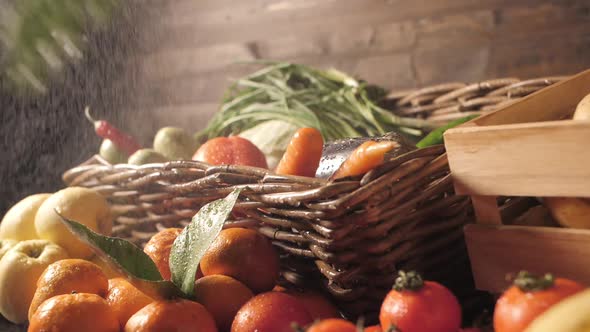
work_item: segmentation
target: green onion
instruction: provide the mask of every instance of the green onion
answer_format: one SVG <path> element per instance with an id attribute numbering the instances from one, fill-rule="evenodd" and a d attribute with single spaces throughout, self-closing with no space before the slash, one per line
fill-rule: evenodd
<path id="1" fill-rule="evenodd" d="M 421 137 L 434 128 L 429 122 L 420 119 L 400 117 L 376 104 L 387 94 L 384 89 L 357 80 L 335 69 L 323 71 L 300 64 L 265 62 L 266 67 L 252 74 L 237 80 L 227 91 L 221 107 L 205 129 L 197 134 L 197 138 L 204 139 L 233 134 L 238 134 L 265 122 L 279 120 L 300 127 L 313 127 L 320 130 L 326 141 L 350 137 L 370 136 L 381 135 L 394 130 L 410 136 Z"/>

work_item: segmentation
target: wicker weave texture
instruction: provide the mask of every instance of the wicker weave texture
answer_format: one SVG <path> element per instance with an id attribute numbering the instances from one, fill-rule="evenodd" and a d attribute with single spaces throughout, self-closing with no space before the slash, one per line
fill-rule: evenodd
<path id="1" fill-rule="evenodd" d="M 413 90 L 401 91 L 394 91 L 388 95 L 384 106 L 400 116 L 407 116 L 427 119 L 435 125 L 442 125 L 450 121 L 469 115 L 487 113 L 557 82 L 564 80 L 568 76 L 556 76 L 524 80 L 516 78 L 505 78 L 489 80 L 470 84 L 455 82 L 442 84 Z"/>

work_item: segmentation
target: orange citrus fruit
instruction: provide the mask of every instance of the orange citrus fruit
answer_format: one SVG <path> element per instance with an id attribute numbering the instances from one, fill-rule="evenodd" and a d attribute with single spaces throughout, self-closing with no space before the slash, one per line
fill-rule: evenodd
<path id="1" fill-rule="evenodd" d="M 33 316 L 31 317 L 28 332 L 50 332 L 54 331 L 65 332 L 119 332 L 119 323 L 115 314 L 103 298 L 95 294 L 78 293 L 76 294 L 66 294 L 55 296 L 43 302 Z"/>
<path id="2" fill-rule="evenodd" d="M 116 270 L 110 265 L 98 256 L 94 256 L 93 258 L 89 260 L 91 262 L 95 264 L 101 268 L 105 275 L 109 279 L 120 277 L 124 277 L 124 275 L 118 271 Z"/>
<path id="3" fill-rule="evenodd" d="M 174 300 L 172 301 L 156 301 L 146 306 L 133 315 L 126 323 L 124 331 L 129 332 L 215 332 L 218 331 L 213 318 L 203 305 L 196 302 L 185 300 Z"/>
<path id="4" fill-rule="evenodd" d="M 95 294 L 101 297 L 105 296 L 108 290 L 108 279 L 99 267 L 95 264 L 85 260 L 79 259 L 64 259 L 50 264 L 39 278 L 37 282 L 37 287 L 30 306 L 28 315 L 30 320 L 41 303 L 55 296 L 65 294 L 69 294 L 73 292 Z"/>
<path id="5" fill-rule="evenodd" d="M 193 160 L 205 162 L 214 165 L 243 165 L 264 168 L 268 168 L 264 153 L 248 140 L 239 136 L 232 136 L 230 137 L 217 137 L 210 139 L 202 145 L 198 149 L 193 156 Z"/>
<path id="6" fill-rule="evenodd" d="M 235 315 L 244 304 L 255 295 L 243 284 L 235 279 L 224 275 L 211 275 L 199 279 L 195 283 L 195 300 L 204 305 L 207 310 L 212 314 L 220 331 L 229 331 Z"/>
<path id="7" fill-rule="evenodd" d="M 320 293 L 316 291 L 310 290 L 287 289 L 283 291 L 298 299 L 306 308 L 314 320 L 320 320 L 330 318 L 340 318 L 341 316 L 338 310 L 330 301 L 330 300 Z"/>
<path id="8" fill-rule="evenodd" d="M 154 261 L 163 279 L 170 280 L 171 274 L 169 264 L 169 258 L 172 246 L 175 240 L 182 231 L 182 228 L 169 228 L 161 231 L 153 236 L 148 242 L 144 248 L 144 252 Z"/>
<path id="9" fill-rule="evenodd" d="M 113 278 L 108 281 L 109 288 L 106 297 L 106 301 L 111 307 L 113 309 L 119 320 L 121 327 L 124 327 L 129 318 L 138 311 L 153 301 L 154 300 L 142 292 L 126 280 L 122 278 Z"/>
<path id="10" fill-rule="evenodd" d="M 306 332 L 357 332 L 356 326 L 352 323 L 346 320 L 338 318 L 330 318 L 328 319 L 322 320 L 312 325 Z"/>
<path id="11" fill-rule="evenodd" d="M 278 254 L 268 239 L 254 230 L 239 228 L 230 228 L 222 231 L 209 248 L 201 260 L 200 265 L 202 271 L 205 276 L 216 274 L 220 274 L 230 276 L 240 281 L 256 293 L 272 290 L 279 276 L 279 259 Z"/>
<path id="12" fill-rule="evenodd" d="M 247 302 L 237 313 L 232 324 L 231 332 L 250 332 L 254 331 L 265 332 L 293 332 L 292 325 L 295 324 L 301 327 L 308 326 L 313 320 L 302 303 L 295 298 L 287 294 L 280 292 L 268 292 L 257 295 Z"/>

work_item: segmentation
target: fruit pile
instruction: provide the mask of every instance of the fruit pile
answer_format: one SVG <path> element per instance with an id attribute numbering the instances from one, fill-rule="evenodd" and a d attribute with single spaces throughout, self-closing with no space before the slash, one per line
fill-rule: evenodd
<path id="1" fill-rule="evenodd" d="M 368 326 L 362 321 L 352 322 L 345 319 L 322 291 L 314 289 L 297 289 L 281 283 L 278 253 L 269 240 L 255 230 L 235 227 L 223 229 L 240 193 L 238 188 L 225 198 L 210 203 L 201 208 L 187 227 L 163 229 L 151 238 L 143 249 L 124 240 L 110 237 L 114 217 L 108 203 L 103 196 L 88 188 L 70 187 L 52 194 L 40 194 L 27 197 L 10 209 L 0 224 L 0 314 L 15 324 L 28 323 L 28 331 L 78 331 L 82 328 L 90 332 L 130 331 L 206 331 L 259 332 L 304 331 L 312 332 L 347 331 L 456 332 L 461 331 L 479 331 L 479 327 L 461 330 L 462 309 L 456 297 L 443 285 L 423 278 L 414 271 L 398 271 L 393 288 L 382 301 L 378 325 Z M 493 327 L 496 332 L 582 332 L 590 322 L 585 316 L 590 310 L 590 291 L 576 282 L 550 275 L 538 276 L 521 271 L 514 279 L 514 284 L 498 299 L 493 316 Z M 164 128 L 155 136 L 153 149 L 142 149 L 133 139 L 106 122 L 93 120 L 96 132 L 105 139 L 99 154 L 112 163 L 144 164 L 172 160 L 193 159 L 215 165 L 239 165 L 268 168 L 265 155 L 248 140 L 237 136 L 212 138 L 198 147 L 194 138 L 178 128 Z M 275 169 L 277 174 L 335 179 L 359 176 L 380 165 L 388 157 L 414 148 L 395 135 L 324 143 L 321 133 L 314 128 L 300 128 L 295 133 Z M 563 322 L 564 313 L 569 314 L 567 322 Z"/>
<path id="2" fill-rule="evenodd" d="M 279 256 L 269 240 L 254 230 L 242 228 L 229 228 L 191 241 L 189 232 L 210 227 L 206 222 L 216 214 L 229 214 L 234 205 L 202 209 L 192 224 L 183 229 L 175 228 L 164 229 L 150 239 L 142 252 L 153 264 L 162 281 L 174 285 L 178 268 L 196 263 L 196 269 L 189 270 L 192 296 L 173 295 L 169 290 L 146 285 L 147 278 L 138 278 L 124 262 L 125 255 L 131 257 L 131 263 L 138 265 L 135 274 L 144 267 L 131 246 L 117 254 L 111 247 L 125 247 L 124 241 L 98 244 L 109 237 L 99 235 L 102 225 L 108 225 L 108 207 L 100 195 L 84 188 L 68 188 L 51 195 L 36 195 L 26 198 L 11 209 L 0 225 L 4 257 L 0 259 L 0 313 L 15 324 L 29 321 L 28 332 L 55 331 L 79 331 L 81 327 L 90 332 L 213 331 L 249 332 L 260 331 L 354 332 L 359 331 L 465 332 L 482 331 L 478 328 L 461 329 L 461 307 L 454 295 L 441 284 L 423 279 L 415 271 L 399 272 L 392 289 L 383 300 L 378 325 L 364 326 L 363 321 L 351 322 L 341 317 L 336 307 L 319 290 L 291 288 L 279 285 Z M 495 332 L 514 332 L 585 331 L 576 328 L 588 322 L 590 291 L 574 281 L 549 275 L 537 276 L 522 271 L 514 280 L 514 284 L 498 299 L 493 317 Z M 82 231 L 72 232 L 60 215 L 75 218 L 86 225 Z M 207 243 L 201 254 L 188 248 L 199 242 Z M 85 241 L 82 233 L 93 236 L 99 240 Z M 194 254 L 196 258 L 181 262 L 176 260 Z M 29 229 L 28 234 L 14 229 Z M 95 251 L 101 259 L 92 256 Z M 563 315 L 568 315 L 566 324 Z"/>

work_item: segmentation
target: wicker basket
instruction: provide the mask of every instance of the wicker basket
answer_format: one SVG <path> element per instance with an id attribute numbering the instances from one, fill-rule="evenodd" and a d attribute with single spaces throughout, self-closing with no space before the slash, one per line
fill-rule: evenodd
<path id="1" fill-rule="evenodd" d="M 443 147 L 438 146 L 410 152 L 391 160 L 361 177 L 332 182 L 316 179 L 276 175 L 263 169 L 239 166 L 214 166 L 192 161 L 181 161 L 140 166 L 100 164 L 97 156 L 91 163 L 74 168 L 63 175 L 67 185 L 91 187 L 110 199 L 117 216 L 113 234 L 140 244 L 149 239 L 157 230 L 186 224 L 203 204 L 226 195 L 238 186 L 244 188 L 234 214 L 236 218 L 228 226 L 256 227 L 263 234 L 270 238 L 283 254 L 283 275 L 286 280 L 298 284 L 322 284 L 337 300 L 342 309 L 351 316 L 375 312 L 386 291 L 392 286 L 395 269 L 416 269 L 423 272 L 429 277 L 452 283 L 451 273 L 457 273 L 456 262 L 465 267 L 466 259 L 462 229 L 468 217 L 469 199 L 453 195 L 453 188 Z M 468 269 L 464 269 L 463 278 L 470 274 Z"/>
<path id="2" fill-rule="evenodd" d="M 140 166 L 126 165 L 110 165 L 97 156 L 65 173 L 63 179 L 67 185 L 93 188 L 106 196 L 112 204 L 116 217 L 113 234 L 141 245 L 160 229 L 184 226 L 202 205 L 226 195 L 238 186 L 244 189 L 228 227 L 255 227 L 280 249 L 284 281 L 308 287 L 317 286 L 330 293 L 347 316 L 356 317 L 363 314 L 368 321 L 374 321 L 384 295 L 390 290 L 397 269 L 417 269 L 429 279 L 437 280 L 447 285 L 461 298 L 469 297 L 474 289 L 463 237 L 463 226 L 469 219 L 471 208 L 468 198 L 454 195 L 452 182 L 443 145 L 408 152 L 391 160 L 361 177 L 344 179 L 332 182 L 320 179 L 276 175 L 267 170 L 241 166 L 214 166 L 192 161 L 178 161 Z M 447 84 L 404 93 L 392 94 L 388 100 L 395 113 L 423 117 L 442 122 L 476 112 L 486 112 L 503 103 L 553 83 L 560 78 L 550 78 L 522 82 L 512 79 L 494 80 L 473 85 Z"/>
<path id="3" fill-rule="evenodd" d="M 387 97 L 384 106 L 400 116 L 418 117 L 427 119 L 435 125 L 442 125 L 450 121 L 469 115 L 487 113 L 550 85 L 568 78 L 568 76 L 557 76 L 526 80 L 522 81 L 516 78 L 505 78 L 491 80 L 470 84 L 456 82 L 437 85 L 413 90 L 392 92 Z"/>

